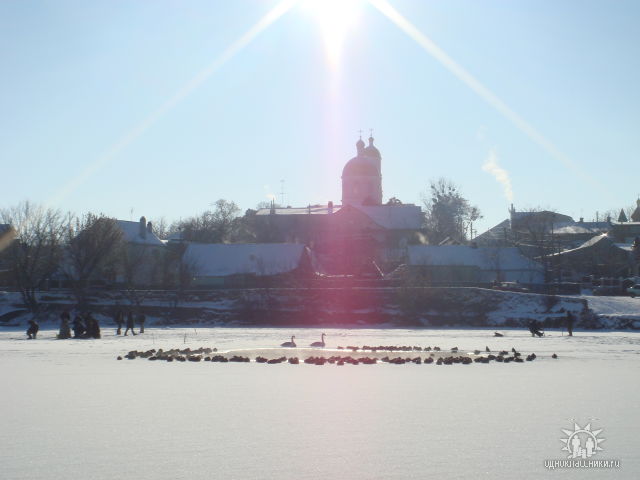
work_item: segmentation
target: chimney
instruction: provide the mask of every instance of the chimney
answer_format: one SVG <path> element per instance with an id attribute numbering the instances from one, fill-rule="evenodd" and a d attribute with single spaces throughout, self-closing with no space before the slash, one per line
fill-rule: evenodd
<path id="1" fill-rule="evenodd" d="M 153 229 L 152 222 L 149 221 L 147 224 L 147 231 L 149 234 L 153 234 Z"/>
<path id="2" fill-rule="evenodd" d="M 580 224 L 584 223 L 584 218 L 582 217 L 581 216 L 578 223 Z"/>
<path id="3" fill-rule="evenodd" d="M 334 205 L 332 201 L 329 201 L 328 204 L 328 213 L 331 214 L 333 213 L 333 209 Z"/>
<path id="4" fill-rule="evenodd" d="M 275 210 L 275 203 L 273 199 L 271 200 L 270 211 L 270 215 L 275 215 L 276 211 Z"/>
<path id="5" fill-rule="evenodd" d="M 139 221 L 139 236 L 144 239 L 146 239 L 147 228 L 146 227 L 146 217 L 142 216 Z"/>

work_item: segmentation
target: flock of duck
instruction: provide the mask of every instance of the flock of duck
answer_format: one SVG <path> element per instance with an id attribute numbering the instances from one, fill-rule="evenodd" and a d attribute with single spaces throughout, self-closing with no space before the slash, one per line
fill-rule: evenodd
<path id="1" fill-rule="evenodd" d="M 504 350 L 493 352 L 487 345 L 483 351 L 474 350 L 472 354 L 459 354 L 459 347 L 452 347 L 448 353 L 443 352 L 440 347 L 398 346 L 370 346 L 366 345 L 361 347 L 355 346 L 337 347 L 338 350 L 349 350 L 353 353 L 358 352 L 358 356 L 345 355 L 319 356 L 310 356 L 304 359 L 302 363 L 317 365 L 334 364 L 342 367 L 345 363 L 353 365 L 363 364 L 368 365 L 380 362 L 392 364 L 429 364 L 444 365 L 499 362 L 497 363 L 522 363 L 526 361 L 532 361 L 537 358 L 536 354 L 532 353 L 523 358 L 522 354 L 514 348 L 509 351 Z M 123 357 L 132 360 L 136 358 L 145 358 L 151 361 L 163 360 L 169 362 L 201 362 L 199 361 L 226 363 L 230 362 L 247 363 L 252 361 L 249 357 L 238 355 L 227 356 L 216 353 L 218 349 L 212 348 L 200 348 L 193 350 L 189 348 L 168 350 L 158 349 L 143 351 L 132 350 Z M 299 364 L 301 360 L 296 356 L 282 356 L 275 358 L 267 358 L 261 355 L 255 358 L 255 363 L 277 364 L 287 362 L 291 364 Z M 381 358 L 377 356 L 361 356 L 365 352 L 379 352 L 406 353 L 402 356 L 385 356 Z M 309 347 L 320 348 L 325 348 L 325 336 L 324 332 L 321 337 L 321 341 L 312 343 Z M 280 347 L 289 348 L 297 348 L 294 335 L 290 341 L 282 343 Z M 426 357 L 414 354 L 418 352 L 427 353 Z M 554 353 L 551 357 L 557 360 L 558 356 Z M 116 360 L 122 360 L 123 356 L 118 356 Z"/>

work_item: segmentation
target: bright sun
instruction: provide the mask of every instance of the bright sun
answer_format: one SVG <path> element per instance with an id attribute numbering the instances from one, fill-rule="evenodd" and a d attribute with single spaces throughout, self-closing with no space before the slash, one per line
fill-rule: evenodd
<path id="1" fill-rule="evenodd" d="M 322 32 L 329 64 L 335 68 L 339 63 L 343 47 L 347 32 L 354 27 L 357 22 L 364 0 L 304 0 L 301 7 L 316 19 Z"/>

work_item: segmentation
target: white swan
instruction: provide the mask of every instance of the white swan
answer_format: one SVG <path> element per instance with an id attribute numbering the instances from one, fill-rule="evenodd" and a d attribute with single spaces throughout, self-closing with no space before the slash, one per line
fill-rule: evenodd
<path id="1" fill-rule="evenodd" d="M 314 347 L 325 347 L 325 343 L 324 338 L 326 336 L 325 333 L 322 333 L 321 336 L 321 341 L 317 342 L 314 342 L 309 346 Z"/>
<path id="2" fill-rule="evenodd" d="M 290 342 L 285 342 L 281 344 L 281 347 L 296 347 L 296 343 L 294 342 L 295 336 L 292 336 Z"/>

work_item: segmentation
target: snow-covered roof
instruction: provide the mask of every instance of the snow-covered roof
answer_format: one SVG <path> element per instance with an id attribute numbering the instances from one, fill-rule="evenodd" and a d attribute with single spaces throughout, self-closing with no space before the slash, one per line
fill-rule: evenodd
<path id="1" fill-rule="evenodd" d="M 621 226 L 640 226 L 640 222 L 633 222 L 629 221 L 631 222 L 615 222 L 613 225 L 620 227 Z"/>
<path id="2" fill-rule="evenodd" d="M 254 274 L 258 276 L 275 275 L 292 271 L 299 267 L 305 246 L 301 244 L 284 243 L 274 244 L 202 244 L 192 243 L 187 246 L 184 256 L 185 260 L 193 264 L 196 276 L 206 276 L 221 277 L 240 274 Z"/>
<path id="3" fill-rule="evenodd" d="M 609 231 L 612 225 L 607 222 L 565 222 L 563 223 L 558 223 L 554 224 L 554 234 L 558 234 L 560 235 L 565 234 L 569 235 L 574 234 L 591 234 L 595 235 L 601 233 Z"/>
<path id="4" fill-rule="evenodd" d="M 473 242 L 487 242 L 506 241 L 505 232 L 508 234 L 511 228 L 510 221 L 509 219 L 506 219 L 501 222 L 488 230 L 473 238 Z"/>
<path id="5" fill-rule="evenodd" d="M 353 207 L 367 215 L 370 219 L 379 225 L 387 229 L 400 229 L 417 230 L 421 228 L 422 224 L 422 217 L 420 207 L 413 205 L 381 205 L 377 206 L 359 205 L 353 205 Z"/>
<path id="6" fill-rule="evenodd" d="M 632 244 L 628 243 L 615 243 L 611 237 L 605 234 L 597 235 L 586 241 L 576 248 L 565 250 L 554 255 L 562 256 L 567 254 L 571 254 L 576 252 L 580 252 L 593 247 L 599 247 L 610 248 L 614 247 L 628 252 L 632 251 Z"/>
<path id="7" fill-rule="evenodd" d="M 116 220 L 117 224 L 123 232 L 123 240 L 129 243 L 163 246 L 163 242 L 151 230 L 151 232 L 146 228 L 141 228 L 140 222 L 121 220 Z M 144 235 L 142 232 L 144 229 Z"/>
<path id="8" fill-rule="evenodd" d="M 453 245 L 438 246 L 424 245 L 408 246 L 408 264 L 414 266 L 468 266 L 477 267 L 483 270 L 541 270 L 542 266 L 536 262 L 529 259 L 521 254 L 518 248 L 514 247 L 476 247 Z"/>
<path id="9" fill-rule="evenodd" d="M 612 222 L 604 221 L 595 221 L 593 222 L 578 222 L 579 224 L 584 226 L 592 230 L 597 231 L 606 232 L 612 229 Z"/>
<path id="10" fill-rule="evenodd" d="M 579 251 L 585 249 L 592 247 L 595 245 L 605 243 L 609 245 L 614 245 L 614 241 L 605 234 L 595 236 L 583 243 L 579 246 L 573 249 L 569 249 L 558 253 L 557 255 L 562 255 L 571 252 Z"/>
<path id="11" fill-rule="evenodd" d="M 533 211 L 523 212 L 511 211 L 511 221 L 518 222 L 523 219 L 529 217 L 536 219 L 551 219 L 554 223 L 558 223 L 562 222 L 569 223 L 574 222 L 573 218 L 569 216 L 555 212 L 551 211 L 544 210 L 542 211 Z"/>
<path id="12" fill-rule="evenodd" d="M 579 224 L 569 224 L 567 225 L 559 225 L 554 229 L 554 233 L 559 235 L 566 234 L 590 234 L 594 233 L 592 229 L 586 227 Z"/>

